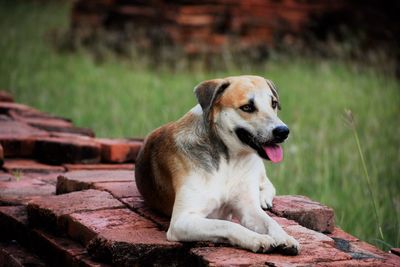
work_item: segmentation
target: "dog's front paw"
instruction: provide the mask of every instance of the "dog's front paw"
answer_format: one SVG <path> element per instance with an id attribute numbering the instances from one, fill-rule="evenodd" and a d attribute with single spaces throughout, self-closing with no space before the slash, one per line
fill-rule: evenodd
<path id="1" fill-rule="evenodd" d="M 251 251 L 260 253 L 264 253 L 270 251 L 277 246 L 274 239 L 268 235 L 266 235 L 258 234 L 253 240 L 249 248 Z"/>
<path id="2" fill-rule="evenodd" d="M 274 240 L 276 241 L 276 245 L 275 250 L 279 252 L 280 253 L 287 255 L 298 255 L 300 252 L 300 245 L 298 241 L 292 237 L 288 235 L 283 239 L 281 240 Z"/>
<path id="3" fill-rule="evenodd" d="M 275 195 L 275 188 L 274 188 L 271 183 L 271 186 L 265 187 L 264 188 L 260 190 L 260 202 L 261 206 L 264 210 L 271 209 L 273 205 L 272 202 Z"/>

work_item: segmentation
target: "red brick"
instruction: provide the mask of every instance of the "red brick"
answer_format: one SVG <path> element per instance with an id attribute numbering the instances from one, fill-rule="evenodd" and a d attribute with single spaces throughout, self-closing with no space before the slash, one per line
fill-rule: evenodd
<path id="1" fill-rule="evenodd" d="M 85 191 L 75 192 L 61 195 L 38 198 L 29 202 L 28 207 L 28 213 L 29 221 L 32 225 L 37 226 L 55 231 L 59 230 L 62 231 L 67 228 L 65 216 L 69 214 L 84 211 L 91 211 L 105 209 L 123 208 L 123 204 L 111 196 L 109 193 L 96 190 L 87 190 Z"/>
<path id="2" fill-rule="evenodd" d="M 27 245 L 29 241 L 27 237 L 29 232 L 28 226 L 28 222 L 26 206 L 0 206 L 0 239 L 5 240 L 17 240 L 20 244 Z"/>
<path id="3" fill-rule="evenodd" d="M 140 149 L 143 143 L 139 141 L 134 141 L 127 139 L 96 139 L 97 142 L 101 144 L 101 157 L 103 162 L 123 163 L 124 162 L 134 162 Z"/>
<path id="4" fill-rule="evenodd" d="M 106 182 L 104 183 L 96 183 L 94 184 L 94 188 L 100 190 L 104 190 L 110 193 L 115 197 L 119 199 L 123 198 L 140 196 L 140 194 L 134 182 Z"/>
<path id="5" fill-rule="evenodd" d="M 237 248 L 225 247 L 203 247 L 190 249 L 192 253 L 203 259 L 204 263 L 213 266 L 250 266 L 257 265 L 279 266 L 306 265 L 336 261 L 351 260 L 351 255 L 336 248 L 333 240 L 324 234 L 306 228 L 293 221 L 283 218 L 273 217 L 283 228 L 286 232 L 298 240 L 301 246 L 300 254 L 297 256 L 286 256 L 275 253 L 265 254 L 258 254 Z"/>
<path id="6" fill-rule="evenodd" d="M 391 253 L 396 255 L 399 256 L 400 256 L 400 248 L 392 248 L 390 251 Z"/>
<path id="7" fill-rule="evenodd" d="M 131 182 L 134 184 L 134 171 L 117 170 L 109 171 L 104 170 L 98 171 L 88 171 L 84 170 L 82 171 L 76 171 L 68 172 L 63 174 L 58 177 L 57 186 L 57 194 L 70 192 L 83 190 L 91 188 L 94 188 L 94 183 L 103 182 Z"/>
<path id="8" fill-rule="evenodd" d="M 15 120 L 25 123 L 33 127 L 51 132 L 71 133 L 81 135 L 94 137 L 94 133 L 91 129 L 85 128 L 75 127 L 70 120 L 50 115 L 41 112 L 21 111 L 9 111 L 9 115 Z"/>
<path id="9" fill-rule="evenodd" d="M 129 225 L 136 229 L 152 228 L 156 229 L 156 225 L 132 211 L 128 209 L 112 209 L 108 210 L 103 210 L 88 212 L 73 213 L 66 217 L 68 226 L 67 233 L 70 237 L 85 245 L 86 245 L 96 236 L 106 230 L 117 229 Z"/>
<path id="10" fill-rule="evenodd" d="M 27 159 L 7 159 L 4 164 L 3 168 L 7 171 L 11 173 L 15 172 L 19 172 L 24 173 L 28 172 L 33 173 L 31 172 L 40 173 L 52 173 L 56 172 L 57 173 L 64 172 L 65 168 L 61 166 L 55 166 L 43 164 L 33 160 Z"/>
<path id="11" fill-rule="evenodd" d="M 79 267 L 110 267 L 112 266 L 105 263 L 103 263 L 97 262 L 90 258 L 90 256 L 86 255 L 80 255 L 79 258 Z"/>
<path id="12" fill-rule="evenodd" d="M 328 234 L 329 237 L 334 238 L 338 238 L 353 242 L 358 241 L 360 240 L 358 238 L 351 235 L 347 233 L 340 228 L 336 226 L 332 232 L 333 233 Z"/>
<path id="13" fill-rule="evenodd" d="M 380 260 L 384 262 L 379 266 L 399 266 L 400 264 L 400 260 L 398 256 L 385 252 L 372 245 L 365 242 L 359 241 L 355 242 L 350 242 L 350 252 L 354 260 L 355 259 L 373 259 Z"/>
<path id="14" fill-rule="evenodd" d="M 2 146 L 0 143 L 0 167 L 3 165 L 4 161 L 4 151 Z"/>
<path id="15" fill-rule="evenodd" d="M 329 233 L 333 231 L 335 226 L 334 219 L 334 212 L 332 209 L 317 202 L 312 201 L 308 198 L 303 196 L 278 196 L 274 198 L 273 203 L 272 212 L 279 216 L 288 218 L 297 222 L 301 225 L 316 231 Z"/>
<path id="16" fill-rule="evenodd" d="M 76 138 L 49 137 L 47 138 L 41 138 L 36 141 L 35 150 L 35 157 L 41 162 L 52 164 L 75 163 L 96 163 L 100 162 L 100 145 L 95 142 L 90 138 Z"/>
<path id="17" fill-rule="evenodd" d="M 170 222 L 170 218 L 151 209 L 148 206 L 144 201 L 141 196 L 135 196 L 137 197 L 132 197 L 124 198 L 120 199 L 125 205 L 139 214 L 157 224 L 158 227 L 163 230 L 166 231 L 168 230 Z"/>
<path id="18" fill-rule="evenodd" d="M 125 163 L 127 164 L 66 164 L 62 165 L 69 171 L 84 170 L 133 170 L 135 165 L 130 163 Z"/>
<path id="19" fill-rule="evenodd" d="M 8 92 L 3 90 L 0 90 L 0 102 L 14 102 L 13 96 Z"/>
<path id="20" fill-rule="evenodd" d="M 56 236 L 49 233 L 46 233 L 41 230 L 36 229 L 32 231 L 31 238 L 32 245 L 34 250 L 38 254 L 51 266 L 58 266 L 62 267 L 77 266 L 79 265 L 79 256 L 87 254 L 85 248 L 79 244 L 72 241 L 66 238 Z"/>
<path id="21" fill-rule="evenodd" d="M 361 260 L 352 260 L 338 261 L 330 262 L 318 263 L 318 266 L 335 267 L 382 267 L 389 266 L 391 265 L 387 265 L 384 261 L 380 260 L 370 259 L 365 259 Z"/>
<path id="22" fill-rule="evenodd" d="M 1 239 L 16 240 L 21 244 L 22 244 L 41 256 L 46 262 L 52 266 L 106 266 L 99 263 L 97 263 L 89 259 L 89 258 L 84 247 L 66 238 L 58 237 L 42 231 L 29 229 L 27 213 L 27 210 L 25 206 L 5 206 L 0 208 L 0 235 Z"/>
<path id="23" fill-rule="evenodd" d="M 33 119 L 37 118 L 42 119 L 48 119 L 52 120 L 54 119 L 63 121 L 71 123 L 71 120 L 69 119 L 57 116 L 44 112 L 28 107 L 29 108 L 12 109 L 8 111 L 8 115 L 15 120 L 19 118 Z"/>
<path id="24" fill-rule="evenodd" d="M 15 174 L 14 178 L 10 181 L 4 181 L 0 182 L 0 203 L 17 204 L 22 204 L 27 202 L 33 198 L 39 196 L 49 196 L 55 194 L 55 186 L 38 179 L 32 178 L 22 174 Z"/>
<path id="25" fill-rule="evenodd" d="M 333 239 L 326 235 L 321 233 L 302 226 L 296 222 L 285 218 L 279 217 L 273 217 L 274 220 L 278 222 L 278 224 L 282 226 L 288 234 L 293 236 L 294 237 L 302 244 L 316 244 L 316 243 L 320 244 L 324 243 L 332 246 L 336 245 Z"/>
<path id="26" fill-rule="evenodd" d="M 57 173 L 58 172 L 48 173 L 29 172 L 25 172 L 24 175 L 28 177 L 37 179 L 45 182 L 54 186 L 56 186 L 57 182 L 57 177 L 63 174 L 63 172 Z"/>
<path id="27" fill-rule="evenodd" d="M 114 265 L 119 266 L 175 266 L 177 262 L 179 255 L 184 256 L 183 247 L 181 243 L 167 241 L 165 232 L 152 228 L 138 228 L 133 224 L 128 224 L 114 229 L 104 230 L 91 241 L 87 247 L 89 254 L 96 259 L 101 261 L 110 262 Z"/>
<path id="28" fill-rule="evenodd" d="M 15 243 L 10 242 L 8 243 L 0 243 L 0 267 L 21 267 L 30 266 L 43 267 L 47 266 L 43 261 L 24 248 L 19 245 Z"/>
<path id="29" fill-rule="evenodd" d="M 0 182 L 8 182 L 14 180 L 15 178 L 12 174 L 4 172 L 5 171 L 0 171 Z"/>
<path id="30" fill-rule="evenodd" d="M 23 104 L 18 103 L 6 102 L 0 102 L 0 114 L 9 114 L 10 111 L 25 112 L 39 112 L 38 110 Z"/>
<path id="31" fill-rule="evenodd" d="M 30 157 L 33 155 L 36 139 L 38 137 L 44 137 L 49 136 L 47 132 L 34 128 L 26 124 L 20 122 L 12 121 L 8 121 L 0 120 L 0 143 L 3 147 L 4 153 L 4 157 Z"/>

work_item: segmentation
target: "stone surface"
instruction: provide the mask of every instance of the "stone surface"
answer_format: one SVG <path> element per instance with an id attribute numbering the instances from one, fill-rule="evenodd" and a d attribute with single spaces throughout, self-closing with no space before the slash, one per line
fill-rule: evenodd
<path id="1" fill-rule="evenodd" d="M 48 266 L 44 262 L 35 255 L 25 249 L 19 245 L 14 242 L 9 242 L 5 243 L 0 243 L 0 267 L 25 267 L 27 266 L 44 267 Z"/>
<path id="2" fill-rule="evenodd" d="M 63 174 L 58 177 L 57 186 L 57 192 L 58 194 L 70 192 L 83 190 L 91 188 L 94 188 L 94 183 L 107 182 L 130 182 L 134 183 L 134 172 L 132 171 L 121 170 L 115 171 L 104 170 L 98 171 L 89 171 L 84 170 L 80 171 L 74 171 Z"/>
<path id="3" fill-rule="evenodd" d="M 32 172 L 39 173 L 57 173 L 64 172 L 65 168 L 61 166 L 55 166 L 43 164 L 33 160 L 27 159 L 7 159 L 4 164 L 3 168 L 8 172 L 13 173 L 17 172 L 24 173 L 34 173 Z"/>
<path id="4" fill-rule="evenodd" d="M 96 163 L 100 162 L 100 145 L 95 142 L 89 138 L 85 138 L 50 137 L 46 138 L 42 138 L 36 141 L 35 152 L 35 157 L 41 162 L 52 164 L 75 163 Z"/>
<path id="5" fill-rule="evenodd" d="M 65 216 L 69 214 L 84 211 L 91 211 L 105 209 L 123 208 L 123 204 L 111 196 L 109 193 L 96 190 L 87 190 L 85 191 L 75 192 L 61 195 L 39 198 L 30 201 L 28 205 L 28 215 L 30 224 L 55 231 L 63 231 L 67 228 Z"/>
<path id="6" fill-rule="evenodd" d="M 4 152 L 4 157 L 31 157 L 33 154 L 37 137 L 44 137 L 49 136 L 47 132 L 34 128 L 26 124 L 20 122 L 12 121 L 8 121 L 0 120 L 0 144 L 2 145 Z"/>
<path id="7" fill-rule="evenodd" d="M 86 170 L 133 170 L 134 168 L 134 164 L 128 163 L 124 163 L 126 164 L 66 164 L 62 165 L 69 171 Z"/>
<path id="8" fill-rule="evenodd" d="M 315 202 L 306 197 L 300 196 L 276 196 L 273 201 L 272 212 L 280 216 L 285 217 L 291 219 L 308 228 L 321 232 L 326 232 L 328 233 L 333 231 L 335 226 L 334 219 L 334 212 L 332 209 L 317 202 Z"/>
<path id="9" fill-rule="evenodd" d="M 106 230 L 110 230 L 120 228 L 124 228 L 129 225 L 139 231 L 141 229 L 152 228 L 156 229 L 156 225 L 148 220 L 145 219 L 129 209 L 111 209 L 107 210 L 101 210 L 97 211 L 73 213 L 67 216 L 67 235 L 85 245 L 87 245 L 92 239 Z"/>
<path id="10" fill-rule="evenodd" d="M 101 144 L 101 155 L 102 161 L 107 162 L 119 163 L 128 162 L 134 162 L 140 149 L 142 145 L 142 142 L 129 140 L 130 139 L 99 139 L 99 138 L 95 140 Z"/>

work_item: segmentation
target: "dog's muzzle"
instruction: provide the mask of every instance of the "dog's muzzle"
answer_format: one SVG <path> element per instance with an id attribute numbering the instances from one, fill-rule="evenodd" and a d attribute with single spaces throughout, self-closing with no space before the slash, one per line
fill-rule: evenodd
<path id="1" fill-rule="evenodd" d="M 267 160 L 270 160 L 275 163 L 280 162 L 283 158 L 283 152 L 282 147 L 278 144 L 283 142 L 288 136 L 290 131 L 289 131 L 288 127 L 284 126 L 279 126 L 274 128 L 272 132 L 273 136 L 272 140 L 265 142 L 261 142 L 252 134 L 244 128 L 236 128 L 235 132 L 240 141 L 254 149 L 258 154 L 261 157 Z"/>

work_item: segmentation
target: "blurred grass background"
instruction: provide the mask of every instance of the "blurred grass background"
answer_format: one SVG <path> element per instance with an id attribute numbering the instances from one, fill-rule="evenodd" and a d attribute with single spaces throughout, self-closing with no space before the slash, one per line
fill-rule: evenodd
<path id="1" fill-rule="evenodd" d="M 386 249 L 400 246 L 400 118 L 400 82 L 391 75 L 380 71 L 380 66 L 361 67 L 343 60 L 322 59 L 273 55 L 267 63 L 255 67 L 250 64 L 236 65 L 223 71 L 191 71 L 184 68 L 169 70 L 165 68 L 152 69 L 134 60 L 121 60 L 111 57 L 98 64 L 84 50 L 73 53 L 57 53 L 49 40 L 51 31 L 68 27 L 69 4 L 64 2 L 5 1 L 0 0 L 0 87 L 13 93 L 17 101 L 28 104 L 50 113 L 70 118 L 78 125 L 93 128 L 98 136 L 117 137 L 128 137 L 143 136 L 162 124 L 178 118 L 196 104 L 192 91 L 195 85 L 206 79 L 243 74 L 254 74 L 268 77 L 278 85 L 283 109 L 280 116 L 291 127 L 291 136 L 284 146 L 285 162 L 276 165 L 266 164 L 269 176 L 277 188 L 278 194 L 297 194 L 306 195 L 335 209 L 337 225 L 357 237 Z M 343 111 L 348 108 L 352 110 L 356 120 L 357 129 L 371 179 L 372 189 L 377 205 L 377 211 L 383 231 L 383 238 L 379 235 L 371 199 L 352 131 L 345 123 Z"/>

